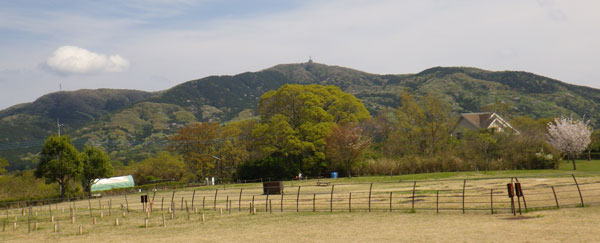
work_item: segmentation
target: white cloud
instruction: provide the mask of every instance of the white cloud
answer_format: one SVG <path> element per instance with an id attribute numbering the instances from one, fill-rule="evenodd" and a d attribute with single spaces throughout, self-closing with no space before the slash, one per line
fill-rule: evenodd
<path id="1" fill-rule="evenodd" d="M 126 70 L 130 65 L 129 61 L 118 55 L 106 55 L 92 52 L 82 48 L 74 46 L 63 46 L 54 51 L 53 55 L 46 60 L 46 65 L 53 70 L 61 73 L 70 74 L 82 74 L 108 72 L 120 72 Z"/>

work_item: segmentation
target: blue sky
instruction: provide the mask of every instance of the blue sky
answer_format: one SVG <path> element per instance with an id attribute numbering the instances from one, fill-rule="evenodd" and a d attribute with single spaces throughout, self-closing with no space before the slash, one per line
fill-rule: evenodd
<path id="1" fill-rule="evenodd" d="M 282 1 L 270 0 L 174 0 L 92 1 L 7 1 L 0 1 L 0 109 L 19 103 L 29 102 L 46 93 L 58 90 L 59 82 L 66 91 L 87 88 L 123 88 L 149 90 L 161 90 L 186 81 L 210 75 L 221 75 L 260 70 L 281 63 L 305 62 L 311 55 L 318 62 L 349 67 L 373 73 L 414 73 L 433 66 L 471 66 L 494 70 L 524 70 L 559 79 L 567 82 L 600 88 L 600 34 L 598 30 L 600 1 L 587 0 L 328 0 Z"/>

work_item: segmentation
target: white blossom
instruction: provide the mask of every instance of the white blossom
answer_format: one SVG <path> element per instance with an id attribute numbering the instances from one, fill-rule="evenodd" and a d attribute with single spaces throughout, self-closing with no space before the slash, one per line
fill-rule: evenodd
<path id="1" fill-rule="evenodd" d="M 564 117 L 555 118 L 553 122 L 548 123 L 547 127 L 548 131 L 547 138 L 549 143 L 560 152 L 572 155 L 578 154 L 585 150 L 591 142 L 592 129 L 588 121 L 575 119 L 562 116 Z"/>

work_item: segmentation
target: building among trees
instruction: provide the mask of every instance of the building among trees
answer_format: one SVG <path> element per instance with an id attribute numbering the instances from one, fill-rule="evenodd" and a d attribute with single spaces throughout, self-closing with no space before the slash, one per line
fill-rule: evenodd
<path id="1" fill-rule="evenodd" d="M 506 121 L 496 113 L 490 112 L 482 112 L 478 113 L 465 113 L 461 114 L 461 116 L 452 132 L 452 135 L 459 138 L 461 137 L 465 130 L 474 130 L 489 129 L 500 132 L 508 131 L 518 133 L 516 129 L 511 126 L 511 124 Z"/>

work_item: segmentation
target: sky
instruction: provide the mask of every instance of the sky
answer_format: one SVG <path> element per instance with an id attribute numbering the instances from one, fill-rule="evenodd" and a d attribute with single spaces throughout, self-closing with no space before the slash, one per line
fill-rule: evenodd
<path id="1" fill-rule="evenodd" d="M 387 74 L 415 73 L 434 66 L 469 66 L 492 70 L 515 70 L 532 72 L 570 83 L 600 88 L 600 1 L 594 0 L 322 0 L 108 0 L 103 1 L 19 0 L 0 0 L 0 109 L 24 102 L 30 102 L 47 93 L 62 90 L 105 88 L 137 89 L 150 91 L 163 90 L 186 81 L 212 75 L 231 75 L 248 71 L 258 71 L 278 64 L 306 62 L 311 56 L 315 62 L 348 67 L 372 73 Z"/>

